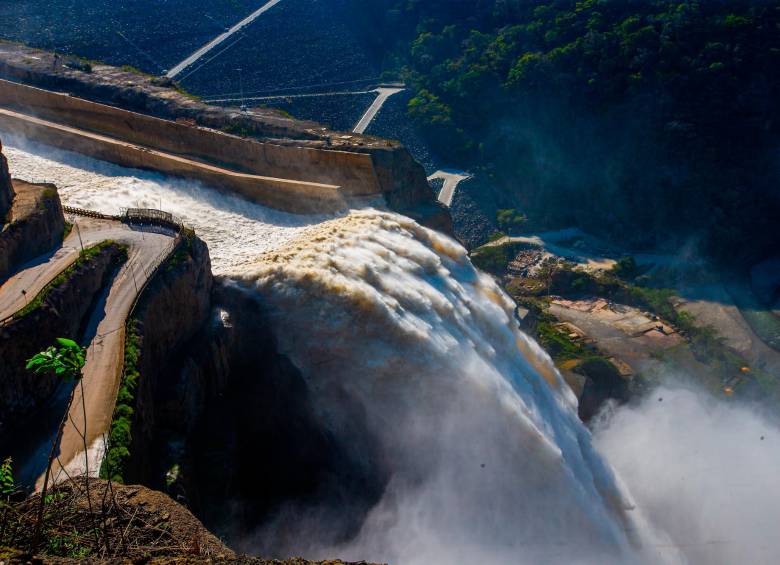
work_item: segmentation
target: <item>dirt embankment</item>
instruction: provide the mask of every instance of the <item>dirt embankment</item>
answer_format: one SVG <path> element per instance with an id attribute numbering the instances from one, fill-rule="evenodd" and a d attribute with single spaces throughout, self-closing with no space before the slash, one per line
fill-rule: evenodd
<path id="1" fill-rule="evenodd" d="M 2 530 L 0 534 L 0 560 L 6 563 L 68 564 L 85 563 L 136 563 L 183 564 L 237 563 L 251 565 L 346 565 L 339 561 L 313 562 L 301 559 L 274 561 L 238 555 L 207 530 L 188 510 L 164 494 L 138 485 L 121 485 L 91 478 L 88 488 L 82 478 L 60 484 L 51 490 L 44 520 L 42 541 L 34 556 L 28 552 L 32 544 L 40 495 L 34 495 L 23 501 L 11 504 L 4 512 Z M 97 528 L 97 538 L 92 528 Z"/>
<path id="2" fill-rule="evenodd" d="M 95 302 L 114 274 L 116 266 L 125 258 L 124 249 L 117 245 L 107 245 L 88 260 L 77 263 L 42 292 L 44 296 L 40 304 L 0 327 L 0 438 L 7 440 L 10 432 L 54 393 L 59 381 L 55 376 L 47 374 L 34 375 L 25 370 L 26 360 L 36 353 L 52 345 L 56 337 L 67 337 L 78 341 L 84 331 Z M 36 303 L 37 297 L 28 297 L 32 305 Z"/>

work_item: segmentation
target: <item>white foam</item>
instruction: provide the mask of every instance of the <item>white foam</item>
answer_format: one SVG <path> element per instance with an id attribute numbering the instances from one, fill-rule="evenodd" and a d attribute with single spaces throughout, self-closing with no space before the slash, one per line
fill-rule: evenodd
<path id="1" fill-rule="evenodd" d="M 50 182 L 56 184 L 64 204 L 113 214 L 129 207 L 160 208 L 183 218 L 209 246 L 214 274 L 228 275 L 260 254 L 273 249 L 303 234 L 307 227 L 322 221 L 323 217 L 288 214 L 258 205 L 236 196 L 226 195 L 195 182 L 176 179 L 145 171 L 129 169 L 73 153 L 33 144 L 26 144 L 17 138 L 4 136 L 4 152 L 8 158 L 12 176 L 31 182 Z"/>
<path id="2" fill-rule="evenodd" d="M 310 558 L 338 557 L 418 565 L 434 563 L 658 563 L 677 552 L 659 548 L 631 500 L 591 444 L 590 434 L 577 418 L 576 401 L 547 356 L 535 342 L 517 328 L 512 303 L 492 278 L 475 270 L 460 244 L 403 216 L 366 209 L 315 227 L 306 237 L 247 266 L 242 279 L 259 290 L 280 347 L 308 379 L 320 419 L 358 457 L 376 449 L 391 478 L 382 500 L 371 512 L 358 537 L 348 544 L 329 544 L 322 536 L 321 515 L 338 516 L 338 509 L 305 508 L 290 522 L 297 530 L 292 546 L 279 545 L 279 523 L 259 532 L 247 547 L 277 555 L 305 553 Z"/>

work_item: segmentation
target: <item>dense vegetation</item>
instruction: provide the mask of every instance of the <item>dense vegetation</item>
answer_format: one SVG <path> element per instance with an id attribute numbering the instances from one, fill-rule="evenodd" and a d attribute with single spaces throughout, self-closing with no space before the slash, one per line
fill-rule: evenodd
<path id="1" fill-rule="evenodd" d="M 130 449 L 132 442 L 132 423 L 135 410 L 135 393 L 140 376 L 139 365 L 141 338 L 136 318 L 127 321 L 125 332 L 124 367 L 109 434 L 109 448 L 100 468 L 100 477 L 116 482 L 124 483 L 127 462 L 130 458 Z"/>
<path id="2" fill-rule="evenodd" d="M 393 43 L 384 64 L 399 73 L 416 91 L 407 108 L 440 154 L 476 169 L 489 179 L 500 205 L 526 211 L 535 225 L 575 224 L 623 238 L 632 245 L 673 247 L 689 239 L 719 259 L 753 259 L 769 252 L 780 213 L 778 143 L 780 43 L 780 2 L 737 0 L 677 1 L 545 0 L 381 0 L 384 10 L 376 10 L 377 0 L 366 13 L 378 52 L 383 44 Z"/>

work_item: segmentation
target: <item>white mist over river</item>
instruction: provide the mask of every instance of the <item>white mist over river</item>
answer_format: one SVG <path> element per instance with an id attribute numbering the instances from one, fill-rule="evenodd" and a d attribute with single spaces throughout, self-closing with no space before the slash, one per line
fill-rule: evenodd
<path id="1" fill-rule="evenodd" d="M 511 301 L 490 277 L 475 271 L 461 245 L 398 214 L 367 210 L 332 219 L 283 214 L 203 187 L 48 149 L 21 150 L 5 139 L 12 174 L 25 180 L 55 182 L 66 204 L 114 213 L 127 206 L 160 207 L 181 216 L 208 243 L 215 271 L 257 291 L 272 317 L 278 344 L 305 376 L 321 419 L 359 454 L 368 441 L 381 452 L 391 480 L 354 541 L 333 545 L 318 537 L 317 513 L 299 516 L 300 534 L 292 546 L 279 546 L 266 529 L 247 542 L 264 551 L 409 564 L 606 563 L 775 563 L 780 552 L 771 531 L 780 515 L 780 486 L 774 472 L 780 463 L 777 430 L 750 410 L 704 401 L 693 392 L 664 390 L 665 401 L 620 409 L 598 430 L 595 441 L 576 417 L 576 400 L 539 346 L 516 328 Z M 350 415 L 360 412 L 360 426 Z"/>

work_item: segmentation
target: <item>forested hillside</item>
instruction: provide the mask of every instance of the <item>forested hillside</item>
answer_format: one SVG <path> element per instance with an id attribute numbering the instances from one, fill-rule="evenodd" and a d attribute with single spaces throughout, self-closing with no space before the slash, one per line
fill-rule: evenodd
<path id="1" fill-rule="evenodd" d="M 480 171 L 485 190 L 492 190 L 502 206 L 521 208 L 537 226 L 576 225 L 623 239 L 636 247 L 670 247 L 692 243 L 717 258 L 731 260 L 735 251 L 748 261 L 767 254 L 776 243 L 780 206 L 780 149 L 778 130 L 780 47 L 780 2 L 734 1 L 607 0 L 561 1 L 483 0 L 380 0 L 356 5 L 388 70 L 400 74 L 415 90 L 407 111 L 421 126 L 431 145 L 444 157 Z"/>

